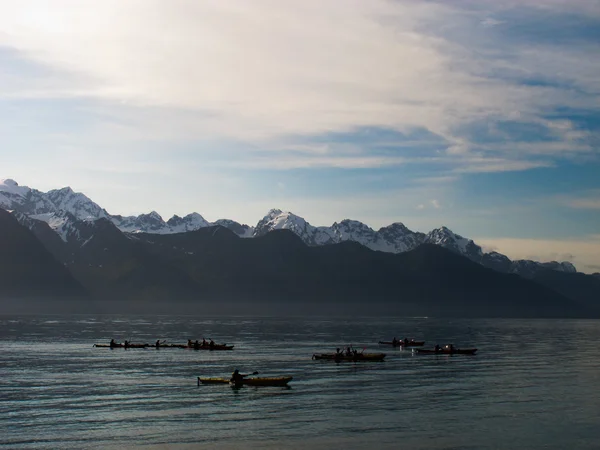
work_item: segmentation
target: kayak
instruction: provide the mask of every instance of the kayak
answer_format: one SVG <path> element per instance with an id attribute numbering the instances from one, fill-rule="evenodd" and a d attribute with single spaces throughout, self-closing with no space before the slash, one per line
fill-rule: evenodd
<path id="1" fill-rule="evenodd" d="M 235 347 L 233 345 L 219 344 L 213 344 L 215 345 L 211 346 L 208 344 L 204 345 L 200 344 L 201 345 L 184 346 L 181 348 L 187 348 L 197 350 L 231 350 Z"/>
<path id="2" fill-rule="evenodd" d="M 285 386 L 294 378 L 290 376 L 285 377 L 262 377 L 244 378 L 240 384 L 242 385 L 255 386 Z M 230 382 L 230 378 L 220 377 L 198 377 L 198 385 L 203 384 L 234 384 Z"/>
<path id="3" fill-rule="evenodd" d="M 94 344 L 94 347 L 107 348 L 145 348 L 152 347 L 148 344 L 129 344 L 126 346 L 123 344 L 116 344 L 112 345 L 108 344 Z"/>
<path id="4" fill-rule="evenodd" d="M 383 353 L 361 353 L 349 355 L 332 353 L 330 354 L 313 354 L 312 359 L 317 360 L 324 360 L 345 361 L 383 361 L 386 355 Z"/>
<path id="5" fill-rule="evenodd" d="M 414 349 L 413 352 L 420 354 L 439 354 L 446 355 L 459 354 L 474 355 L 477 350 L 476 348 L 468 349 L 457 349 L 449 350 L 451 349 L 442 348 L 437 351 L 434 349 Z"/>
<path id="6" fill-rule="evenodd" d="M 212 346 L 208 344 L 195 346 L 196 345 L 189 346 L 186 344 L 159 344 L 158 346 L 155 344 L 130 344 L 126 347 L 121 343 L 112 345 L 108 344 L 94 344 L 95 347 L 108 348 L 155 348 L 159 349 L 168 348 L 179 348 L 183 349 L 204 350 L 231 350 L 235 347 L 232 345 L 220 344 L 216 344 Z"/>
<path id="7" fill-rule="evenodd" d="M 412 347 L 423 346 L 425 342 L 423 341 L 409 341 L 405 344 L 404 341 L 398 341 L 395 343 L 391 341 L 379 341 L 379 344 L 384 345 L 391 345 L 395 347 Z"/>

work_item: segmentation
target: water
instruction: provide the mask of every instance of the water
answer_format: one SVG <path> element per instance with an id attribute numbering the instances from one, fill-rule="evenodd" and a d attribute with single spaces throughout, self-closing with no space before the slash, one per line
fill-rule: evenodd
<path id="1" fill-rule="evenodd" d="M 308 318 L 215 318 L 160 316 L 4 316 L 0 320 L 0 448 L 54 449 L 119 448 L 357 448 L 452 449 L 565 448 L 600 449 L 600 321 L 556 320 L 456 320 L 385 318 L 352 319 Z M 110 349 L 93 347 L 94 342 L 107 342 L 112 338 L 150 343 L 159 338 L 174 343 L 205 337 L 236 345 L 232 352 L 214 352 L 179 349 Z M 197 376 L 227 376 L 234 368 L 266 375 L 293 375 L 290 388 L 231 388 L 226 385 L 197 387 Z M 410 352 L 377 346 L 377 341 L 403 335 L 425 340 L 430 344 L 452 342 L 458 347 L 479 347 L 478 356 L 414 355 Z M 384 352 L 388 355 L 382 363 L 340 363 L 311 360 L 311 355 L 350 343 L 367 351 Z"/>

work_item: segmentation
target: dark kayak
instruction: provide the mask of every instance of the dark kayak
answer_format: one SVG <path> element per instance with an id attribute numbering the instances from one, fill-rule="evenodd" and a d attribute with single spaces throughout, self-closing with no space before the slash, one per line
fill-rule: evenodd
<path id="1" fill-rule="evenodd" d="M 317 360 L 323 360 L 346 361 L 383 361 L 386 355 L 383 353 L 365 353 L 351 354 L 351 355 L 331 353 L 332 354 L 313 354 L 312 359 Z"/>
<path id="2" fill-rule="evenodd" d="M 155 347 L 148 344 L 129 344 L 126 346 L 123 344 L 118 343 L 120 344 L 112 344 L 114 345 L 108 344 L 94 344 L 94 347 L 107 348 L 142 348 Z"/>
<path id="3" fill-rule="evenodd" d="M 210 344 L 202 345 L 204 344 L 200 344 L 198 345 L 184 346 L 184 348 L 187 348 L 197 350 L 231 350 L 235 347 L 232 345 L 220 344 L 208 345 Z"/>
<path id="4" fill-rule="evenodd" d="M 230 384 L 238 386 L 244 385 L 251 386 L 285 386 L 294 378 L 290 376 L 285 377 L 255 377 L 242 379 L 240 383 L 231 383 L 230 378 L 220 377 L 198 377 L 198 385 L 203 384 Z"/>
<path id="5" fill-rule="evenodd" d="M 429 350 L 430 349 L 414 349 L 414 352 L 420 354 L 436 354 L 447 355 L 460 354 L 473 355 L 477 352 L 477 348 L 469 349 L 453 349 L 451 350 L 447 348 L 442 348 L 438 350 L 433 349 Z"/>
<path id="6" fill-rule="evenodd" d="M 426 343 L 423 341 L 416 341 L 412 340 L 405 343 L 405 342 L 401 340 L 394 343 L 393 341 L 379 341 L 379 344 L 384 345 L 391 345 L 395 347 L 415 347 L 422 346 Z"/>

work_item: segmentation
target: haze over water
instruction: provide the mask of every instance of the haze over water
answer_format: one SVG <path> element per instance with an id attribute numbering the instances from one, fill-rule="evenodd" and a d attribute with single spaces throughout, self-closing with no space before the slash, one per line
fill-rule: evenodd
<path id="1" fill-rule="evenodd" d="M 387 318 L 297 318 L 136 316 L 1 316 L 0 326 L 0 448 L 241 448 L 374 448 L 439 449 L 565 448 L 594 449 L 600 447 L 600 363 L 599 356 L 600 322 L 577 320 L 462 320 Z M 243 388 L 236 390 L 226 386 L 196 386 L 196 376 L 227 376 L 234 368 L 267 376 L 293 375 L 289 388 Z M 153 343 L 159 337 L 173 344 L 204 337 L 236 345 L 232 352 L 213 352 L 182 349 L 120 349 L 94 348 L 93 343 L 107 343 L 111 339 Z M 452 341 L 458 347 L 478 347 L 478 356 L 416 355 L 376 344 L 396 336 L 426 340 L 426 348 Z M 388 355 L 383 363 L 339 363 L 311 360 L 312 353 L 327 352 L 347 344 Z"/>

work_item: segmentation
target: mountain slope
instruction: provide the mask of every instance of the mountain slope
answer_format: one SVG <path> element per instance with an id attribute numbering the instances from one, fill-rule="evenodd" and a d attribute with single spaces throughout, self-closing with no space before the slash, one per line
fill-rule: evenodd
<path id="1" fill-rule="evenodd" d="M 0 253 L 2 257 L 0 261 L 0 294 L 3 298 L 16 297 L 25 297 L 29 298 L 38 297 L 51 298 L 74 297 L 84 297 L 86 293 L 81 284 L 77 282 L 69 272 L 40 242 L 33 233 L 23 226 L 9 213 L 0 208 Z"/>
<path id="2" fill-rule="evenodd" d="M 549 289 L 514 275 L 495 272 L 441 247 L 433 245 L 423 245 L 414 250 L 399 254 L 372 251 L 357 243 L 349 241 L 325 246 L 308 246 L 290 230 L 273 231 L 254 239 L 240 239 L 230 231 L 217 227 L 179 235 L 138 235 L 139 240 L 148 250 L 169 260 L 170 264 L 186 272 L 203 290 L 207 298 L 236 299 L 268 309 L 305 309 L 324 312 L 343 310 L 400 313 L 412 315 L 487 317 L 557 317 L 586 316 L 590 310 Z"/>

